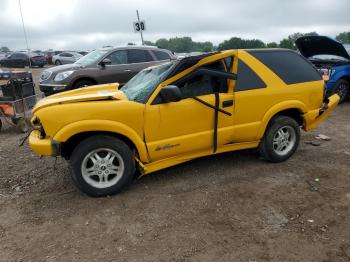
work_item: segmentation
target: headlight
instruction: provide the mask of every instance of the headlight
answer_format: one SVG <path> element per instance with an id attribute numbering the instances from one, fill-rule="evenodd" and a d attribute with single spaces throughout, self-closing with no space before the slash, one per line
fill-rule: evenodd
<path id="1" fill-rule="evenodd" d="M 41 81 L 45 81 L 45 80 L 49 79 L 50 75 L 51 77 L 52 71 L 46 70 L 44 70 L 41 75 L 40 78 Z"/>
<path id="2" fill-rule="evenodd" d="M 54 81 L 61 81 L 65 79 L 69 76 L 75 71 L 71 70 L 70 71 L 66 71 L 59 73 L 55 76 Z"/>
<path id="3" fill-rule="evenodd" d="M 40 133 L 40 138 L 42 139 L 46 137 L 46 134 L 44 129 L 40 120 L 37 116 L 35 116 L 31 119 L 31 123 L 32 125 L 34 130 L 38 130 Z"/>
<path id="4" fill-rule="evenodd" d="M 318 70 L 320 71 L 318 72 L 320 72 L 323 79 L 323 80 L 327 82 L 331 77 L 333 73 L 334 75 L 335 70 L 333 69 L 326 68 L 322 68 Z"/>

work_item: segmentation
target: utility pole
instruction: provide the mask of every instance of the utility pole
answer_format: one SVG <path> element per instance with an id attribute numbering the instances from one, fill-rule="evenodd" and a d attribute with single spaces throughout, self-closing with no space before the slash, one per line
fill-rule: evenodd
<path id="1" fill-rule="evenodd" d="M 141 30 L 139 30 L 141 37 L 142 45 L 144 45 L 143 33 L 143 29 Z M 141 23 L 138 10 L 136 10 L 138 22 L 139 25 L 141 25 Z"/>
<path id="2" fill-rule="evenodd" d="M 27 35 L 24 22 L 23 15 L 22 11 L 21 0 L 18 0 L 19 7 L 20 13 L 21 18 L 22 22 L 23 31 L 26 44 L 27 50 L 28 60 L 29 64 L 29 68 L 31 68 L 31 61 L 29 57 L 29 51 L 30 51 L 28 42 Z"/>

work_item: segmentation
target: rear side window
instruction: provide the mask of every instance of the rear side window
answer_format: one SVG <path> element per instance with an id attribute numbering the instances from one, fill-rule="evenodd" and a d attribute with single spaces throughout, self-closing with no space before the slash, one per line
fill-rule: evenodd
<path id="1" fill-rule="evenodd" d="M 247 65 L 241 60 L 239 58 L 238 65 L 238 70 L 236 83 L 235 88 L 235 92 L 256 89 L 264 88 L 267 86 L 266 85 L 260 77 Z"/>
<path id="2" fill-rule="evenodd" d="M 155 55 L 158 61 L 159 60 L 168 60 L 170 59 L 170 55 L 167 53 L 163 51 L 153 51 L 153 52 Z"/>
<path id="3" fill-rule="evenodd" d="M 143 50 L 131 49 L 132 50 L 128 50 L 128 62 L 131 63 L 140 63 L 153 61 L 153 59 L 149 52 L 147 50 Z"/>
<path id="4" fill-rule="evenodd" d="M 293 51 L 265 51 L 249 50 L 248 52 L 263 63 L 275 73 L 287 84 L 293 84 L 314 81 L 323 80 L 318 72 L 312 65 L 312 64 Z"/>

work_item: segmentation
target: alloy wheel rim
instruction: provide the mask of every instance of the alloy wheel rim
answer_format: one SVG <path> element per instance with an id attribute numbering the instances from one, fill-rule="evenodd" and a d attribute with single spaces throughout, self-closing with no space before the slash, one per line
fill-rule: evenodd
<path id="1" fill-rule="evenodd" d="M 284 126 L 280 128 L 276 131 L 276 132 L 273 139 L 273 149 L 276 154 L 280 156 L 284 156 L 291 152 L 291 151 L 294 147 L 296 142 L 296 133 L 294 129 L 290 126 Z"/>
<path id="2" fill-rule="evenodd" d="M 124 162 L 122 158 L 119 153 L 114 150 L 107 148 L 99 148 L 101 149 L 96 149 L 87 154 L 83 160 L 81 166 L 81 170 L 82 176 L 85 182 L 94 187 L 100 189 L 107 188 L 113 186 L 118 183 L 122 176 L 124 172 L 125 167 Z"/>

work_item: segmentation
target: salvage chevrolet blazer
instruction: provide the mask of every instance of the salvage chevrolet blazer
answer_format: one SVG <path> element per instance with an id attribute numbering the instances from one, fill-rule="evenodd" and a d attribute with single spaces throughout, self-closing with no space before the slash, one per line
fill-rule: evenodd
<path id="1" fill-rule="evenodd" d="M 34 128 L 28 140 L 33 151 L 42 156 L 62 156 L 70 161 L 73 180 L 82 191 L 91 196 L 103 196 L 117 193 L 131 181 L 137 168 L 144 175 L 199 157 L 243 149 L 258 148 L 262 157 L 271 162 L 279 162 L 287 160 L 297 149 L 300 138 L 300 127 L 307 131 L 315 127 L 327 117 L 339 102 L 339 96 L 335 94 L 325 99 L 325 86 L 320 74 L 308 61 L 293 51 L 278 49 L 277 50 L 232 50 L 185 58 L 145 69 L 134 77 L 119 90 L 118 84 L 108 84 L 82 88 L 54 95 L 40 101 L 33 110 L 34 114 L 32 122 Z"/>

